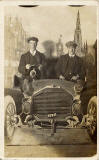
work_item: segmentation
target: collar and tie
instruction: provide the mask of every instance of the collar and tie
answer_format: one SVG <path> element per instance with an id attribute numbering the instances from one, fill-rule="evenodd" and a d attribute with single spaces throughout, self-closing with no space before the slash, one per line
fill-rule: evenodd
<path id="1" fill-rule="evenodd" d="M 74 55 L 70 55 L 69 53 L 69 56 L 70 58 L 74 58 L 76 56 Z"/>
<path id="2" fill-rule="evenodd" d="M 30 50 L 31 55 L 34 56 L 35 56 L 36 52 L 36 50 L 34 51 Z"/>

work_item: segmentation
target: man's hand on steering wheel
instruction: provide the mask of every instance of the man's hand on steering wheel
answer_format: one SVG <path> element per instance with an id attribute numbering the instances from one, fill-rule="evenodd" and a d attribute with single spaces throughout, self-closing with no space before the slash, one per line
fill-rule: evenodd
<path id="1" fill-rule="evenodd" d="M 79 77 L 79 75 L 75 75 L 77 76 L 73 76 L 71 79 L 71 80 L 76 81 Z"/>
<path id="2" fill-rule="evenodd" d="M 24 67 L 26 67 L 27 73 L 29 75 L 30 79 L 39 79 L 40 78 L 40 74 L 42 67 L 42 65 L 41 64 L 37 65 L 32 65 L 28 64 Z"/>
<path id="3" fill-rule="evenodd" d="M 64 80 L 65 78 L 65 77 L 61 75 L 60 74 L 59 79 Z"/>
<path id="4" fill-rule="evenodd" d="M 41 65 L 43 64 L 39 64 L 38 69 L 41 70 L 43 66 Z"/>
<path id="5" fill-rule="evenodd" d="M 29 70 L 31 66 L 30 64 L 26 64 L 26 66 L 25 66 L 27 70 Z"/>

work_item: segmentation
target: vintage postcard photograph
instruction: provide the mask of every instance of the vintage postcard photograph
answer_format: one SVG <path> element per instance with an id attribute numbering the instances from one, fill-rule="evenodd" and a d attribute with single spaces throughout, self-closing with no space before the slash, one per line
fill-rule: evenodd
<path id="1" fill-rule="evenodd" d="M 26 5 L 4 6 L 4 110 L 4 142 L 5 150 L 4 148 L 5 157 L 61 157 L 92 157 L 97 155 L 97 5 L 56 5 L 52 3 L 52 5 Z"/>

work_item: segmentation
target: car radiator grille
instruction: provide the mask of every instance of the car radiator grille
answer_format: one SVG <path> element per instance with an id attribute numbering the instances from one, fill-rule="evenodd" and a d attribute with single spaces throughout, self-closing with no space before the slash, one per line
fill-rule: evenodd
<path id="1" fill-rule="evenodd" d="M 33 102 L 34 102 L 33 106 L 33 110 L 34 114 L 38 116 L 40 118 L 48 118 L 48 115 L 51 114 L 56 114 L 56 118 L 63 118 L 67 116 L 67 115 L 71 115 L 71 107 L 73 102 L 73 98 L 72 95 L 71 95 L 67 92 L 62 89 L 56 88 L 52 89 L 47 89 L 38 94 L 39 95 L 34 96 Z"/>

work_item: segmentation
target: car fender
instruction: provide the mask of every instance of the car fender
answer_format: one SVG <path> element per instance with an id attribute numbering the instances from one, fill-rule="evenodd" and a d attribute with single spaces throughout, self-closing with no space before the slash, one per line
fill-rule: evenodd
<path id="1" fill-rule="evenodd" d="M 7 96 L 11 96 L 13 99 L 15 103 L 16 107 L 16 113 L 19 114 L 22 112 L 22 102 L 23 94 L 20 89 L 12 88 L 5 88 L 4 93 L 5 98 Z"/>

